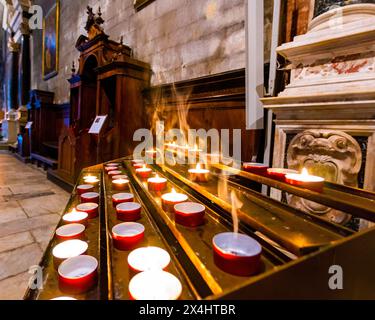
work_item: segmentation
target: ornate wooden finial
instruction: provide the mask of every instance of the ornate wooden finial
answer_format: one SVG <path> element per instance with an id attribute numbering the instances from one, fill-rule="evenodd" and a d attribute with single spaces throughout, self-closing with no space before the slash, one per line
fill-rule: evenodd
<path id="1" fill-rule="evenodd" d="M 85 30 L 87 31 L 89 40 L 90 39 L 94 39 L 93 38 L 100 34 L 103 34 L 104 32 L 101 26 L 104 22 L 103 18 L 101 16 L 102 14 L 100 6 L 97 15 L 93 12 L 93 8 L 89 6 L 87 6 L 87 16 L 88 14 L 87 21 L 85 26 Z"/>

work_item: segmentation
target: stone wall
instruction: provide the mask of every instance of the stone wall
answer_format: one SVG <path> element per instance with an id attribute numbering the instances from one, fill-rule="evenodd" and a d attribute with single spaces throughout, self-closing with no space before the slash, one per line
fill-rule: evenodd
<path id="1" fill-rule="evenodd" d="M 4 52 L 5 48 L 4 47 L 5 43 L 5 39 L 4 30 L 1 28 L 3 16 L 3 9 L 4 9 L 2 4 L 0 4 L 0 119 L 1 121 L 4 117 L 3 111 L 4 107 L 4 85 L 3 87 L 4 79 L 4 75 L 5 71 L 4 64 Z"/>
<path id="2" fill-rule="evenodd" d="M 150 63 L 154 72 L 152 79 L 153 85 L 195 78 L 245 67 L 245 0 L 156 0 L 138 12 L 133 8 L 133 0 L 60 0 L 61 4 L 60 27 L 60 52 L 59 75 L 47 81 L 43 81 L 41 73 L 42 47 L 42 31 L 33 31 L 33 44 L 32 89 L 55 91 L 55 103 L 64 103 L 69 101 L 69 86 L 66 80 L 70 77 L 72 60 L 77 61 L 79 55 L 74 45 L 79 35 L 85 33 L 84 26 L 86 19 L 86 5 L 93 6 L 95 11 L 100 3 L 105 21 L 104 30 L 114 40 L 119 40 L 123 35 L 125 44 L 129 45 L 134 51 L 134 58 Z M 52 0 L 38 0 L 34 2 L 44 6 L 46 13 Z"/>

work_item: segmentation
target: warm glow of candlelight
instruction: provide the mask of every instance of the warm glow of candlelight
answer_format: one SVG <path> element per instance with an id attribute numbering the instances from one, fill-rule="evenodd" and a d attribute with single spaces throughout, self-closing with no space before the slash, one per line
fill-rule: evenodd
<path id="1" fill-rule="evenodd" d="M 89 174 L 90 175 L 88 175 L 83 178 L 86 183 L 95 183 L 99 181 L 97 177 L 95 176 L 93 176 Z"/>
<path id="2" fill-rule="evenodd" d="M 74 207 L 71 212 L 68 213 L 63 216 L 63 220 L 67 222 L 73 222 L 80 221 L 87 218 L 88 216 L 89 215 L 85 212 L 77 211 Z"/>
<path id="3" fill-rule="evenodd" d="M 61 259 L 66 259 L 80 255 L 85 253 L 88 247 L 88 243 L 80 240 L 67 240 L 55 246 L 52 253 L 54 257 Z"/>
<path id="4" fill-rule="evenodd" d="M 308 177 L 309 175 L 308 170 L 305 168 L 303 168 L 301 174 L 303 177 Z"/>

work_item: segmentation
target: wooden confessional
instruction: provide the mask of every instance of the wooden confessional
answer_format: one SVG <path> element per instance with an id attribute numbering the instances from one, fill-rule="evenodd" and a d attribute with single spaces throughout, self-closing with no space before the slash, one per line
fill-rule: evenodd
<path id="1" fill-rule="evenodd" d="M 65 182 L 66 187 L 73 184 L 82 168 L 130 154 L 135 146 L 133 139 L 134 130 L 145 127 L 145 120 L 142 96 L 142 91 L 149 86 L 151 71 L 149 65 L 131 57 L 131 49 L 121 42 L 112 41 L 104 32 L 101 26 L 103 22 L 100 11 L 96 15 L 88 7 L 88 19 L 86 24 L 87 36 L 81 35 L 76 42 L 76 48 L 80 53 L 78 70 L 72 69 L 72 77 L 68 80 L 70 84 L 70 125 L 64 128 L 58 142 L 59 154 L 57 171 L 50 171 L 48 176 L 56 182 Z M 97 115 L 107 115 L 106 121 L 99 135 L 88 134 L 89 130 L 94 120 Z"/>

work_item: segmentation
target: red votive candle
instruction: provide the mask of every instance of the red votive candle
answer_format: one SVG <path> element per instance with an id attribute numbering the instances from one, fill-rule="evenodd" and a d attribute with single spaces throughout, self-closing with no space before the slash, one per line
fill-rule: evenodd
<path id="1" fill-rule="evenodd" d="M 137 160 L 132 160 L 131 162 L 134 168 L 142 168 L 145 163 L 144 160 L 139 159 Z"/>
<path id="2" fill-rule="evenodd" d="M 196 167 L 197 168 L 191 169 L 188 170 L 188 171 L 190 179 L 195 182 L 207 182 L 209 177 L 209 170 L 201 168 L 199 162 Z"/>
<path id="3" fill-rule="evenodd" d="M 59 227 L 56 231 L 56 235 L 58 239 L 63 240 L 79 239 L 83 237 L 85 229 L 85 227 L 83 224 L 71 223 L 73 224 L 69 224 Z"/>
<path id="4" fill-rule="evenodd" d="M 88 214 L 85 212 L 80 212 L 75 209 L 72 210 L 72 211 L 66 214 L 62 217 L 64 224 L 76 223 L 85 225 L 86 226 L 87 226 L 88 218 Z"/>
<path id="5" fill-rule="evenodd" d="M 139 223 L 131 222 L 127 222 L 116 225 L 112 229 L 112 234 L 113 244 L 116 249 L 125 251 L 133 249 L 143 238 L 145 229 L 143 225 Z"/>
<path id="6" fill-rule="evenodd" d="M 125 179 L 116 179 L 112 180 L 112 189 L 115 190 L 121 190 L 119 191 L 125 190 L 129 188 L 129 180 Z"/>
<path id="7" fill-rule="evenodd" d="M 165 189 L 167 185 L 167 179 L 160 177 L 157 175 L 154 177 L 150 178 L 147 180 L 148 184 L 148 189 L 151 191 L 161 191 Z"/>
<path id="8" fill-rule="evenodd" d="M 147 179 L 150 175 L 152 173 L 152 169 L 151 168 L 147 168 L 146 165 L 144 165 L 140 168 L 137 168 L 136 171 L 137 175 L 141 178 L 143 179 Z"/>
<path id="9" fill-rule="evenodd" d="M 107 167 L 117 167 L 121 164 L 119 163 L 108 163 L 104 165 Z"/>
<path id="10" fill-rule="evenodd" d="M 116 207 L 118 204 L 128 202 L 132 202 L 134 201 L 134 197 L 133 194 L 129 193 L 117 193 L 112 196 L 112 201 L 114 206 Z"/>
<path id="11" fill-rule="evenodd" d="M 86 255 L 83 255 L 71 258 L 70 258 L 61 263 L 58 269 L 59 285 L 61 291 L 70 293 L 77 294 L 83 293 L 88 291 L 96 285 L 98 276 L 97 273 L 98 261 L 94 257 Z"/>
<path id="12" fill-rule="evenodd" d="M 201 204 L 193 202 L 183 202 L 174 206 L 175 215 L 175 219 L 176 223 L 189 227 L 195 227 L 204 224 L 205 206 Z"/>
<path id="13" fill-rule="evenodd" d="M 85 185 L 81 185 L 77 186 L 77 193 L 80 195 L 87 192 L 90 192 L 94 191 L 94 186 L 89 184 L 83 184 Z"/>
<path id="14" fill-rule="evenodd" d="M 129 282 L 129 295 L 132 300 L 177 300 L 180 296 L 182 292 L 182 286 L 180 281 L 175 276 L 170 273 L 160 270 L 155 270 L 151 271 L 147 271 L 136 274 Z"/>
<path id="15" fill-rule="evenodd" d="M 138 220 L 141 218 L 141 208 L 142 208 L 140 204 L 135 202 L 125 202 L 121 203 L 116 206 L 117 218 L 122 221 L 130 222 Z"/>
<path id="16" fill-rule="evenodd" d="M 77 211 L 85 212 L 88 214 L 88 218 L 91 219 L 95 218 L 99 215 L 98 204 L 93 202 L 89 202 L 85 203 L 82 203 L 76 206 Z"/>
<path id="17" fill-rule="evenodd" d="M 113 171 L 109 171 L 108 174 L 110 177 L 117 175 L 123 174 L 122 173 L 122 171 L 118 170 L 111 170 Z"/>
<path id="18" fill-rule="evenodd" d="M 87 242 L 81 240 L 75 239 L 73 240 L 68 240 L 61 243 L 55 246 L 52 251 L 53 258 L 55 267 L 57 268 L 61 263 L 62 261 L 72 257 L 85 254 L 87 252 L 88 246 Z"/>
<path id="19" fill-rule="evenodd" d="M 216 265 L 224 271 L 239 276 L 248 276 L 256 274 L 260 271 L 261 263 L 261 257 L 262 247 L 257 241 L 247 235 L 229 232 L 217 234 L 213 239 L 214 260 Z"/>
<path id="20" fill-rule="evenodd" d="M 324 183 L 325 179 L 321 177 L 311 175 L 310 176 L 308 172 L 304 167 L 301 174 L 287 174 L 285 177 L 285 181 L 290 184 L 294 185 L 308 189 L 319 192 L 322 192 L 323 186 L 324 188 Z"/>
<path id="21" fill-rule="evenodd" d="M 111 167 L 106 166 L 105 168 L 104 166 L 104 170 L 108 173 L 111 171 L 115 171 L 120 169 L 119 168 L 118 166 L 109 166 Z"/>
<path id="22" fill-rule="evenodd" d="M 131 269 L 136 272 L 139 272 L 153 270 L 162 270 L 167 268 L 170 262 L 170 256 L 168 252 L 162 248 L 150 246 L 151 247 L 144 247 L 133 250 L 128 256 L 128 264 Z"/>
<path id="23" fill-rule="evenodd" d="M 268 166 L 264 164 L 260 163 L 244 162 L 243 165 L 243 169 L 248 172 L 260 175 L 266 175 L 267 173 Z"/>
<path id="24" fill-rule="evenodd" d="M 188 200 L 188 198 L 185 194 L 179 193 L 176 192 L 174 188 L 173 188 L 171 193 L 169 193 L 163 194 L 161 198 L 162 202 L 162 206 L 165 211 L 170 212 L 174 212 L 174 206 L 177 204 L 184 202 Z"/>
<path id="25" fill-rule="evenodd" d="M 95 203 L 99 203 L 99 193 L 93 192 L 89 192 L 81 195 L 81 202 L 84 203 L 91 202 Z"/>
<path id="26" fill-rule="evenodd" d="M 271 168 L 267 169 L 267 171 L 268 175 L 272 178 L 281 181 L 285 181 L 285 177 L 287 174 L 291 174 L 298 173 L 298 171 L 289 169 L 281 168 Z"/>
<path id="27" fill-rule="evenodd" d="M 128 179 L 128 176 L 126 175 L 120 174 L 122 175 L 117 175 L 111 176 L 112 181 L 113 180 L 122 179 Z"/>

